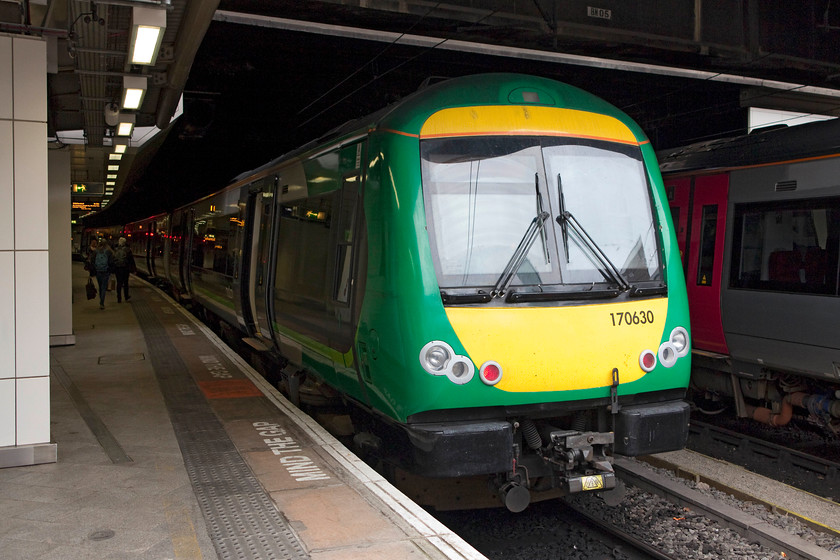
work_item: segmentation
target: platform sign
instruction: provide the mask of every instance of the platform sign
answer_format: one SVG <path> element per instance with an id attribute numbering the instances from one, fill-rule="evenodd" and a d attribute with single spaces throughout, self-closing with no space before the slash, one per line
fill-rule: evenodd
<path id="1" fill-rule="evenodd" d="M 71 193 L 73 197 L 100 196 L 104 195 L 104 182 L 79 182 L 71 184 Z"/>
<path id="2" fill-rule="evenodd" d="M 72 204 L 71 210 L 81 212 L 88 212 L 97 210 L 101 208 L 100 202 L 90 202 L 74 201 L 70 203 Z"/>

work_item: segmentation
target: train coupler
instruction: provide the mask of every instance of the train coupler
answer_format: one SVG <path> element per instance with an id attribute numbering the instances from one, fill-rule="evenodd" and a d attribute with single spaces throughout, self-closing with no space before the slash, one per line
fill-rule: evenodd
<path id="1" fill-rule="evenodd" d="M 560 482 L 568 493 L 609 490 L 616 487 L 617 481 L 611 461 L 606 455 L 606 451 L 614 442 L 613 432 L 585 432 L 558 430 L 550 433 L 552 455 L 550 460 L 559 470 Z"/>

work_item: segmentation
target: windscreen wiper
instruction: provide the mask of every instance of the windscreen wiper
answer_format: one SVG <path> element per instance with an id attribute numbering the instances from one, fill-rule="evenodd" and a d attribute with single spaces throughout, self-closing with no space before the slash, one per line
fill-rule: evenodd
<path id="1" fill-rule="evenodd" d="M 497 281 L 491 293 L 492 297 L 500 297 L 505 294 L 516 273 L 523 262 L 540 229 L 549 216 L 549 212 L 541 212 L 538 216 L 534 217 L 513 254 L 507 264 L 503 272 Z"/>
<path id="2" fill-rule="evenodd" d="M 535 172 L 535 185 L 537 208 L 537 216 L 541 216 L 545 212 L 544 208 L 542 195 L 540 189 L 539 178 L 539 174 Z M 541 224 L 540 231 L 541 239 L 543 250 L 543 254 L 546 264 L 550 263 L 549 247 L 548 246 L 546 229 Z"/>
<path id="3" fill-rule="evenodd" d="M 591 237 L 583 228 L 569 211 L 564 211 L 556 217 L 556 221 L 562 228 L 567 224 L 590 252 L 600 263 L 604 269 L 601 271 L 607 279 L 616 283 L 622 291 L 628 291 L 633 288 L 623 276 L 620 271 Z"/>
<path id="4" fill-rule="evenodd" d="M 564 195 L 562 185 L 562 176 L 558 172 L 557 179 L 557 184 L 560 216 L 566 213 Z M 561 228 L 563 246 L 565 255 L 566 263 L 570 262 L 568 243 L 568 232 L 565 220 L 560 224 Z"/>

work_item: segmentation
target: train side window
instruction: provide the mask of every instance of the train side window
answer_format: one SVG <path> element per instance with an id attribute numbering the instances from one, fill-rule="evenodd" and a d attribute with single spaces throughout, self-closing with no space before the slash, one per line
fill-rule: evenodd
<path id="1" fill-rule="evenodd" d="M 697 285 L 710 286 L 713 284 L 714 275 L 713 274 L 714 268 L 718 207 L 717 205 L 704 205 L 702 209 L 701 224 L 701 233 L 698 260 Z"/>
<path id="2" fill-rule="evenodd" d="M 818 200 L 739 205 L 735 207 L 732 275 L 730 282 L 731 287 L 774 291 L 838 295 L 838 246 L 840 242 L 840 198 Z"/>

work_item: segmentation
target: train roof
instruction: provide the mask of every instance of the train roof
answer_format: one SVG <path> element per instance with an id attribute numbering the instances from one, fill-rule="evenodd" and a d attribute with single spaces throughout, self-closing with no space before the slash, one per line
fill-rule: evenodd
<path id="1" fill-rule="evenodd" d="M 786 126 L 758 129 L 749 134 L 695 143 L 683 147 L 661 151 L 657 153 L 660 169 L 663 174 L 669 174 L 702 170 L 736 168 L 840 154 L 840 118 L 790 127 Z"/>
<path id="2" fill-rule="evenodd" d="M 309 152 L 321 149 L 342 140 L 378 128 L 397 130 L 411 134 L 419 134 L 420 129 L 429 116 L 442 107 L 485 105 L 527 104 L 561 107 L 610 115 L 627 125 L 640 143 L 647 140 L 643 131 L 629 116 L 600 98 L 576 87 L 551 79 L 517 73 L 484 73 L 445 79 L 435 82 L 426 82 L 414 93 L 371 114 L 346 122 L 313 141 L 236 177 L 232 182 L 237 182 L 249 176 L 277 165 L 286 160 L 304 156 Z M 527 101 L 522 92 L 538 92 L 538 101 Z"/>

